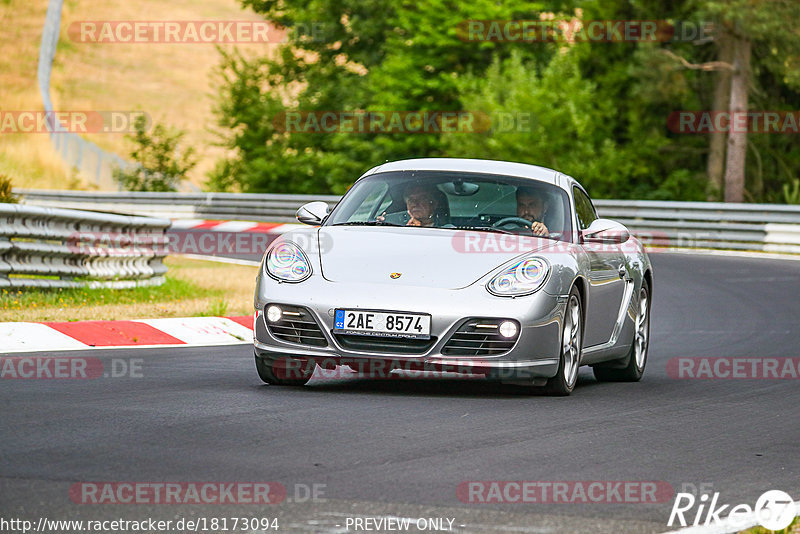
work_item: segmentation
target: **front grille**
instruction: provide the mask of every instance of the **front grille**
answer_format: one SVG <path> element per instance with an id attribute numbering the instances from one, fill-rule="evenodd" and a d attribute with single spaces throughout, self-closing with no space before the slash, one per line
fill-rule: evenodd
<path id="1" fill-rule="evenodd" d="M 465 322 L 450 338 L 442 349 L 442 354 L 446 355 L 469 356 L 489 356 L 502 354 L 512 349 L 519 336 L 519 324 L 514 321 L 517 325 L 517 335 L 511 338 L 502 337 L 499 333 L 499 325 L 507 319 L 470 319 Z"/>
<path id="2" fill-rule="evenodd" d="M 334 333 L 335 340 L 343 347 L 347 349 L 369 352 L 370 351 L 375 351 L 383 353 L 402 354 L 421 354 L 426 352 L 433 346 L 437 339 L 435 336 L 428 339 L 398 338 L 364 335 L 340 334 Z"/>
<path id="3" fill-rule="evenodd" d="M 318 324 L 313 316 L 306 308 L 294 306 L 278 305 L 283 312 L 280 321 L 276 322 L 270 322 L 266 317 L 266 311 L 264 316 L 270 333 L 276 338 L 286 342 L 323 347 L 328 345 L 327 341 Z"/>

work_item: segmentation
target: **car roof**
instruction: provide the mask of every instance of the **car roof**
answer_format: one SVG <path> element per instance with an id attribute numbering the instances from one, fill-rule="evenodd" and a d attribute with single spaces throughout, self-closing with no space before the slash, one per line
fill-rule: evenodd
<path id="1" fill-rule="evenodd" d="M 467 172 L 502 175 L 534 179 L 535 180 L 556 185 L 560 185 L 558 181 L 559 172 L 552 169 L 533 165 L 503 161 L 476 159 L 454 158 L 417 158 L 384 163 L 367 171 L 360 179 L 373 174 L 397 171 L 444 171 Z"/>

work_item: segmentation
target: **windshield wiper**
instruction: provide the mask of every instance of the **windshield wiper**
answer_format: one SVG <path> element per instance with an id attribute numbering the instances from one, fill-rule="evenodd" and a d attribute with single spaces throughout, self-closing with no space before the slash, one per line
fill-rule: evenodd
<path id="1" fill-rule="evenodd" d="M 384 221 L 376 221 L 358 221 L 342 222 L 333 224 L 330 226 L 388 226 L 399 227 L 404 225 L 396 224 Z"/>

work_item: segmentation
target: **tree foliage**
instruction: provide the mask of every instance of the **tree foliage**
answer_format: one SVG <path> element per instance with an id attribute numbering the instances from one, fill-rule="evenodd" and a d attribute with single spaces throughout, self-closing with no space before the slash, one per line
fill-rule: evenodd
<path id="1" fill-rule="evenodd" d="M 390 159 L 441 156 L 505 159 L 554 167 L 581 180 L 597 197 L 703 200 L 720 195 L 708 178 L 709 134 L 676 133 L 666 128 L 669 114 L 682 110 L 711 110 L 717 79 L 715 71 L 685 67 L 716 62 L 720 55 L 720 30 L 734 31 L 753 42 L 750 110 L 800 110 L 800 39 L 796 30 L 800 9 L 794 0 L 677 0 L 667 3 L 656 0 L 512 1 L 475 0 L 469 3 L 441 0 L 412 3 L 395 0 L 242 0 L 243 5 L 290 29 L 321 23 L 321 37 L 295 32 L 277 57 L 247 57 L 237 52 L 222 52 L 218 78 L 217 132 L 229 155 L 218 162 L 208 181 L 212 189 L 260 192 L 341 193 L 366 169 Z M 569 20 L 657 20 L 703 28 L 709 32 L 692 39 L 655 42 L 500 42 L 463 40 L 457 29 L 467 20 L 536 20 L 542 17 Z M 486 113 L 493 118 L 492 129 L 478 133 L 328 133 L 286 132 L 277 127 L 277 118 L 288 111 L 469 111 Z M 797 135 L 755 134 L 748 136 L 746 199 L 756 201 L 785 201 L 784 185 L 800 177 L 800 146 Z M 517 123 L 502 128 L 496 117 L 514 117 Z"/>
<path id="2" fill-rule="evenodd" d="M 6 175 L 0 174 L 0 203 L 18 203 L 18 197 L 12 193 L 12 182 L 10 178 Z"/>
<path id="3" fill-rule="evenodd" d="M 134 164 L 126 169 L 115 169 L 114 177 L 123 189 L 130 191 L 148 191 L 161 192 L 176 191 L 180 182 L 196 164 L 193 147 L 189 147 L 182 151 L 178 149 L 185 132 L 172 129 L 158 123 L 152 128 L 152 133 L 148 133 L 148 122 L 144 116 L 138 116 L 134 124 L 135 133 L 127 137 L 136 145 L 130 154 Z"/>

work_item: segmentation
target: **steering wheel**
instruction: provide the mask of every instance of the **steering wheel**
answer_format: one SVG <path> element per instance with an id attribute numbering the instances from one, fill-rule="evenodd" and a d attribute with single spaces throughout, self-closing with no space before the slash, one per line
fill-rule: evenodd
<path id="1" fill-rule="evenodd" d="M 519 228 L 530 229 L 532 224 L 532 222 L 520 217 L 513 217 L 506 217 L 499 220 L 492 224 L 492 228 L 503 228 L 509 225 L 514 225 L 514 227 L 509 229 Z"/>
<path id="2" fill-rule="evenodd" d="M 501 219 L 491 225 L 494 228 L 499 228 L 511 230 L 519 228 L 520 229 L 525 229 L 530 230 L 532 223 L 526 219 L 519 217 L 507 217 L 502 219 Z M 543 237 L 549 237 L 554 239 L 561 240 L 562 236 L 562 232 L 551 232 Z M 507 228 L 508 225 L 515 225 L 511 228 Z"/>

